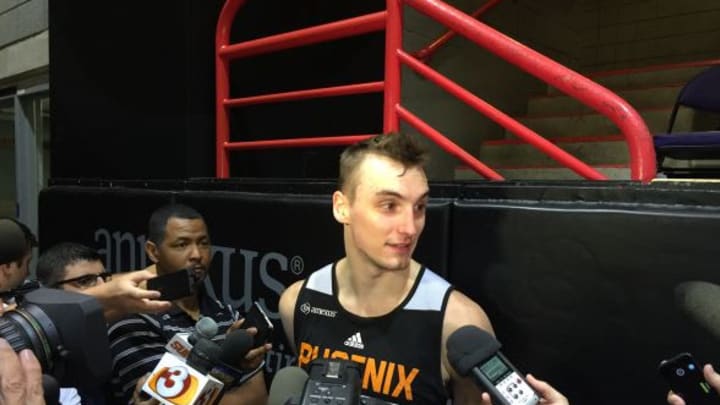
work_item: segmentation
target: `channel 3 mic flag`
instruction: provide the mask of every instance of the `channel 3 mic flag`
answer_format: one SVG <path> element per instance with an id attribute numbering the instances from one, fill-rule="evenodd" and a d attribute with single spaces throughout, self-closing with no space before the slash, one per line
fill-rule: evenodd
<path id="1" fill-rule="evenodd" d="M 220 381 L 211 376 L 205 375 L 194 369 L 173 354 L 165 353 L 143 386 L 144 391 L 163 404 L 180 405 L 196 405 L 213 404 L 222 391 L 223 385 Z"/>

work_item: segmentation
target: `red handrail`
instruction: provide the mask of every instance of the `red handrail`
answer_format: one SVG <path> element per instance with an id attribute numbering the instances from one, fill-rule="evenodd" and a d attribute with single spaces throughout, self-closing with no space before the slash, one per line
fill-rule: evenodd
<path id="1" fill-rule="evenodd" d="M 216 175 L 220 179 L 229 177 L 229 165 L 228 152 L 232 150 L 243 150 L 290 147 L 304 147 L 346 145 L 366 139 L 371 135 L 349 135 L 341 136 L 230 142 L 228 109 L 243 106 L 277 102 L 381 92 L 385 90 L 385 82 L 372 82 L 302 90 L 237 98 L 230 98 L 229 83 L 229 64 L 231 60 L 344 38 L 382 30 L 386 28 L 387 11 L 383 11 L 275 35 L 230 45 L 230 31 L 237 12 L 244 4 L 246 0 L 227 0 L 221 11 L 216 30 Z"/>
<path id="2" fill-rule="evenodd" d="M 395 112 L 399 116 L 447 152 L 461 160 L 478 173 L 491 180 L 504 180 L 504 178 L 498 173 L 481 162 L 476 158 L 460 147 L 422 120 L 403 107 L 398 105 Z"/>
<path id="3" fill-rule="evenodd" d="M 387 0 L 387 10 L 362 16 L 235 44 L 229 44 L 229 34 L 234 16 L 246 0 L 228 0 L 220 15 L 216 35 L 217 177 L 224 178 L 229 176 L 227 151 L 266 148 L 344 145 L 367 139 L 370 135 L 354 135 L 233 142 L 229 140 L 228 108 L 263 103 L 384 91 L 384 132 L 398 131 L 401 118 L 448 152 L 487 178 L 502 181 L 502 177 L 400 105 L 401 63 L 405 64 L 570 169 L 589 179 L 607 179 L 603 175 L 481 99 L 422 63 L 402 50 L 402 3 L 406 3 L 449 27 L 454 32 L 460 34 L 547 83 L 576 98 L 610 118 L 622 131 L 628 145 L 631 161 L 631 175 L 634 180 L 650 181 L 655 175 L 654 149 L 647 127 L 635 110 L 615 94 L 575 72 L 509 38 L 439 0 Z M 373 82 L 261 95 L 231 99 L 229 95 L 228 65 L 229 60 L 381 30 L 385 28 L 386 32 L 385 77 L 384 82 Z"/>
<path id="4" fill-rule="evenodd" d="M 224 105 L 231 107 L 236 107 L 277 102 L 282 102 L 299 100 L 317 98 L 380 92 L 384 91 L 384 81 L 373 82 L 329 87 L 314 89 L 294 91 L 230 99 L 224 101 Z"/>
<path id="5" fill-rule="evenodd" d="M 514 119 L 468 91 L 403 51 L 397 50 L 400 60 L 412 69 L 489 118 L 535 147 L 555 160 L 562 165 L 569 168 L 585 178 L 595 180 L 607 180 L 607 177 L 597 171 L 567 152 Z"/>
<path id="6" fill-rule="evenodd" d="M 656 173 L 656 166 L 654 148 L 650 134 L 646 125 L 635 109 L 614 93 L 593 81 L 508 37 L 445 3 L 439 0 L 404 0 L 405 3 L 436 20 L 496 55 L 598 111 L 613 121 L 625 137 L 628 147 L 630 158 L 631 179 L 647 182 L 653 179 Z"/>
<path id="7" fill-rule="evenodd" d="M 424 48 L 412 54 L 414 56 L 424 62 L 427 62 L 437 50 L 443 46 L 458 34 L 451 30 L 448 30 L 429 44 Z M 488 0 L 488 1 L 472 13 L 469 15 L 474 18 L 477 19 L 500 3 L 503 0 Z"/>

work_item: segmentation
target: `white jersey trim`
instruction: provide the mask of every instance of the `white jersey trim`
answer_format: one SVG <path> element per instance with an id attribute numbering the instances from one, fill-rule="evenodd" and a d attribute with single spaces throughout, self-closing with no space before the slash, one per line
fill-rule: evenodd
<path id="1" fill-rule="evenodd" d="M 425 268 L 422 278 L 413 295 L 409 302 L 403 307 L 407 310 L 441 311 L 446 293 L 451 286 L 447 281 L 427 268 Z"/>
<path id="2" fill-rule="evenodd" d="M 328 295 L 332 295 L 332 286 L 333 282 L 332 277 L 332 272 L 333 264 L 331 263 L 312 273 L 309 277 L 305 288 L 312 290 Z"/>

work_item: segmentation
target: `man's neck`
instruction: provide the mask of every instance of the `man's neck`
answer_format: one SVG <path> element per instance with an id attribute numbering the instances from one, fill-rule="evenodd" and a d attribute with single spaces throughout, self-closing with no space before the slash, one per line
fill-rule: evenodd
<path id="1" fill-rule="evenodd" d="M 405 300 L 415 282 L 420 266 L 417 262 L 411 261 L 407 269 L 393 270 L 382 269 L 366 264 L 361 264 L 347 257 L 340 260 L 336 267 L 336 273 L 338 288 L 338 298 L 342 306 L 347 310 L 357 315 L 367 317 L 381 316 L 390 312 Z"/>
<path id="2" fill-rule="evenodd" d="M 176 305 L 195 321 L 199 320 L 200 316 L 199 300 L 197 294 L 184 298 L 173 301 L 174 304 Z"/>

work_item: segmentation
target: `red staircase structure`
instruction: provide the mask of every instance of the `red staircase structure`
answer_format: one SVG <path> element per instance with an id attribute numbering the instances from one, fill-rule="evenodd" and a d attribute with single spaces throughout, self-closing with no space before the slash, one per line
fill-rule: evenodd
<path id="1" fill-rule="evenodd" d="M 506 114 L 421 62 L 420 57 L 427 59 L 429 50 L 417 57 L 402 50 L 402 6 L 409 6 L 445 25 L 454 33 L 464 36 L 499 57 L 585 104 L 610 119 L 620 130 L 628 147 L 632 180 L 648 182 L 656 176 L 655 155 L 651 136 L 642 118 L 630 105 L 614 93 L 574 71 L 523 45 L 440 0 L 387 0 L 387 10 L 357 17 L 234 44 L 230 44 L 230 31 L 236 15 L 246 0 L 228 0 L 221 11 L 216 32 L 216 177 L 230 178 L 228 153 L 237 150 L 345 145 L 373 136 L 365 134 L 256 141 L 230 141 L 229 112 L 233 108 L 255 104 L 377 92 L 384 93 L 383 132 L 398 131 L 400 118 L 482 176 L 491 180 L 503 180 L 502 176 L 433 128 L 401 104 L 401 79 L 400 68 L 402 63 L 434 83 L 561 164 L 587 179 L 606 180 L 604 175 Z M 374 32 L 386 30 L 384 81 L 353 84 L 231 99 L 229 89 L 229 63 L 236 59 Z"/>

